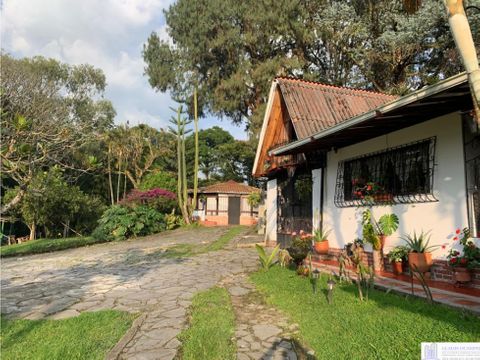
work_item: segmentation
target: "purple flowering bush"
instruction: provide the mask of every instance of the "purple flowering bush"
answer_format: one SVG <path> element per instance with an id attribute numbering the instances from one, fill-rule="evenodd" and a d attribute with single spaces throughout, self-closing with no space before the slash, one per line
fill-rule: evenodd
<path id="1" fill-rule="evenodd" d="M 146 190 L 132 189 L 125 198 L 121 201 L 121 205 L 131 207 L 136 207 L 141 205 L 145 205 L 151 207 L 164 214 L 169 213 L 173 210 L 177 208 L 176 194 L 168 190 L 159 188 L 152 188 L 154 189 Z"/>

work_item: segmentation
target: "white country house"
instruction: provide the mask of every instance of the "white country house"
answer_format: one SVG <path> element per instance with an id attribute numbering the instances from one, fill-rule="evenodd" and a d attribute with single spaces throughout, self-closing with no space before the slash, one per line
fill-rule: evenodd
<path id="1" fill-rule="evenodd" d="M 472 102 L 466 74 L 462 73 L 401 97 L 397 97 L 361 90 L 337 87 L 295 79 L 277 78 L 272 84 L 252 174 L 267 179 L 266 240 L 287 246 L 293 231 L 311 231 L 320 227 L 332 229 L 329 239 L 331 251 L 335 253 L 361 235 L 360 215 L 365 206 L 371 206 L 357 191 L 357 182 L 378 184 L 381 191 L 371 209 L 376 218 L 385 213 L 396 213 L 400 220 L 399 229 L 388 239 L 386 250 L 403 243 L 402 235 L 422 230 L 431 232 L 431 245 L 450 244 L 455 229 L 469 227 L 476 238 L 480 232 L 480 138 L 475 121 L 472 116 Z M 448 280 L 452 277 L 445 273 L 445 256 L 448 249 L 439 248 L 432 253 L 436 261 L 432 273 L 437 280 Z M 476 273 L 473 285 L 480 285 L 480 274 Z"/>

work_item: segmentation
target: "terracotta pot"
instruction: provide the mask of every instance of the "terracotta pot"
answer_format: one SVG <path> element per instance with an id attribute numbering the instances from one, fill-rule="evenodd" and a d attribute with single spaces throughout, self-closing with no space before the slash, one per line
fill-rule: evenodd
<path id="1" fill-rule="evenodd" d="M 373 250 L 373 268 L 375 272 L 379 272 L 383 270 L 383 259 L 382 252 L 379 250 Z"/>
<path id="2" fill-rule="evenodd" d="M 428 252 L 424 253 L 413 253 L 413 252 L 408 254 L 408 259 L 409 267 L 413 270 L 417 270 L 422 273 L 428 272 L 433 264 L 432 255 L 432 254 Z"/>
<path id="3" fill-rule="evenodd" d="M 382 234 L 378 236 L 381 244 L 381 248 L 383 251 L 386 242 L 387 236 Z"/>
<path id="4" fill-rule="evenodd" d="M 403 262 L 399 262 L 396 261 L 392 262 L 393 273 L 396 275 L 399 275 L 403 273 Z"/>
<path id="5" fill-rule="evenodd" d="M 329 247 L 329 243 L 328 240 L 325 240 L 320 242 L 316 241 L 314 243 L 314 247 L 315 251 L 319 254 L 328 254 Z"/>
<path id="6" fill-rule="evenodd" d="M 468 269 L 464 267 L 455 267 L 453 268 L 455 281 L 461 283 L 466 283 L 471 281 L 472 280 L 471 271 Z"/>

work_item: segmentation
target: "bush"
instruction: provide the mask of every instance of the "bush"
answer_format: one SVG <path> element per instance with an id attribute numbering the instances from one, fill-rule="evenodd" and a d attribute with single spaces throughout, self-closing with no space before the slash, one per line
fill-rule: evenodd
<path id="1" fill-rule="evenodd" d="M 177 208 L 176 195 L 171 191 L 159 188 L 156 188 L 145 191 L 134 189 L 128 194 L 126 198 L 122 200 L 121 204 L 127 206 L 131 207 L 135 207 L 141 205 L 146 205 L 157 210 L 158 212 L 163 213 L 169 213 Z"/>
<path id="2" fill-rule="evenodd" d="M 99 221 L 99 225 L 91 235 L 95 238 L 101 240 L 124 239 L 132 237 L 148 235 L 154 233 L 164 231 L 166 228 L 165 216 L 157 210 L 147 206 L 142 205 L 132 208 L 117 205 L 111 207 L 105 211 Z"/>
<path id="3" fill-rule="evenodd" d="M 172 192 L 175 192 L 177 188 L 177 183 L 176 174 L 163 171 L 155 171 L 157 172 L 150 173 L 145 176 L 140 185 L 140 189 L 144 190 L 148 190 L 156 188 L 160 188 L 168 190 Z"/>

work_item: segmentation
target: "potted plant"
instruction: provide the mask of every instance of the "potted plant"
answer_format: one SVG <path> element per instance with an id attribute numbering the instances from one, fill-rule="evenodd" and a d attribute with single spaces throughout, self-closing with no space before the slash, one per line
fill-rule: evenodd
<path id="1" fill-rule="evenodd" d="M 318 229 L 316 230 L 315 230 L 313 238 L 314 242 L 314 247 L 315 251 L 319 254 L 328 254 L 329 246 L 328 237 L 332 230 L 328 230 Z"/>
<path id="2" fill-rule="evenodd" d="M 430 251 L 439 246 L 429 246 L 430 236 L 430 231 L 426 232 L 422 231 L 419 235 L 414 231 L 413 235 L 408 234 L 403 237 L 407 244 L 408 250 L 409 248 L 408 261 L 409 267 L 422 273 L 428 272 L 433 264 L 432 255 Z"/>
<path id="3" fill-rule="evenodd" d="M 378 271 L 382 270 L 382 251 L 385 243 L 386 237 L 392 235 L 398 228 L 399 220 L 396 214 L 386 214 L 382 215 L 377 223 L 370 210 L 365 210 L 362 216 L 363 236 L 365 241 L 371 244 L 373 249 L 373 261 L 374 271 Z"/>
<path id="4" fill-rule="evenodd" d="M 387 256 L 389 260 L 392 264 L 392 266 L 394 274 L 399 275 L 403 273 L 403 263 L 407 260 L 408 256 L 409 250 L 406 246 L 397 246 L 391 250 L 388 254 Z"/>
<path id="5" fill-rule="evenodd" d="M 291 246 L 287 249 L 289 253 L 297 267 L 300 265 L 307 256 L 310 251 L 312 246 L 311 243 L 312 238 L 310 234 L 303 233 L 303 230 L 299 236 L 296 232 L 292 233 L 292 237 L 293 237 L 292 241 Z"/>
<path id="6" fill-rule="evenodd" d="M 447 257 L 449 266 L 451 266 L 454 274 L 454 278 L 457 283 L 466 283 L 470 282 L 472 278 L 471 274 L 471 270 L 477 267 L 480 267 L 480 248 L 476 246 L 470 236 L 470 230 L 466 228 L 461 231 L 460 229 L 456 229 L 456 235 L 452 240 L 457 241 L 463 246 L 463 255 L 457 250 L 451 249 Z"/>

